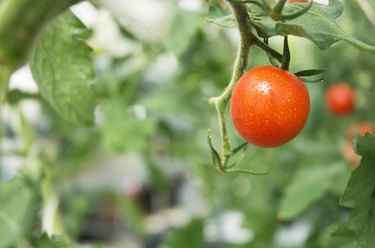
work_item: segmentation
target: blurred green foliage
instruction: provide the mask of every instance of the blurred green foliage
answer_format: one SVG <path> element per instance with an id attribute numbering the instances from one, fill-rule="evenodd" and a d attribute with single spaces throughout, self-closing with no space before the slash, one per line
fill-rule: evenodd
<path id="1" fill-rule="evenodd" d="M 41 91 L 33 94 L 15 88 L 9 92 L 7 106 L 15 114 L 4 120 L 5 135 L 2 139 L 12 140 L 22 145 L 9 149 L 2 146 L 1 154 L 4 158 L 11 155 L 21 157 L 23 166 L 17 178 L 2 181 L 0 187 L 0 247 L 68 247 L 90 242 L 92 247 L 110 245 L 124 235 L 145 247 L 206 247 L 202 244 L 220 247 L 291 248 L 350 247 L 371 247 L 374 237 L 373 228 L 374 136 L 356 137 L 354 145 L 363 158 L 360 168 L 354 170 L 343 154 L 343 148 L 348 145 L 347 134 L 351 125 L 365 121 L 375 123 L 374 55 L 358 50 L 343 42 L 334 43 L 330 49 L 321 51 L 308 39 L 290 37 L 292 72 L 314 68 L 327 68 L 324 83 L 307 84 L 311 99 L 311 112 L 307 125 L 298 137 L 283 147 L 263 149 L 249 145 L 239 167 L 260 172 L 272 172 L 264 177 L 239 174 L 222 174 L 214 169 L 206 140 L 208 128 L 212 129 L 214 145 L 218 147 L 219 137 L 217 118 L 214 107 L 208 104 L 208 99 L 220 93 L 229 81 L 238 41 L 237 30 L 220 27 L 205 20 L 209 7 L 206 1 L 198 11 L 184 9 L 174 1 L 165 1 L 169 7 L 168 30 L 161 40 L 149 40 L 132 31 L 133 27 L 112 16 L 115 28 L 123 40 L 135 48 L 124 55 L 115 56 L 93 45 L 93 57 L 79 49 L 91 50 L 81 41 L 89 37 L 76 36 L 78 31 L 95 36 L 95 30 L 88 31 L 68 12 L 47 27 L 47 32 L 43 34 L 30 61 L 32 71 Z M 324 94 L 328 86 L 336 82 L 347 82 L 356 90 L 357 102 L 356 111 L 349 116 L 336 118 L 326 110 Z M 254 234 L 243 242 L 230 242 L 219 235 L 215 241 L 207 240 L 207 220 L 217 220 L 228 211 L 237 211 L 243 218 L 239 227 Z M 364 15 L 356 1 L 344 1 L 344 13 L 337 21 L 344 31 L 375 45 L 374 28 Z M 50 194 L 58 198 L 58 205 L 52 219 L 56 236 L 48 237 L 42 219 L 47 207 L 51 207 Z M 41 105 L 41 112 L 36 120 L 28 119 L 20 106 L 29 99 Z M 266 54 L 258 48 L 251 49 L 249 67 L 269 63 Z M 162 210 L 180 208 L 190 220 L 172 225 L 180 216 L 167 218 Z M 303 234 L 294 233 L 281 237 L 284 231 L 293 229 L 298 223 L 303 223 L 307 231 Z M 157 217 L 166 227 L 153 232 L 147 223 Z M 235 146 L 242 143 L 241 138 L 230 124 L 230 139 Z M 278 51 L 282 51 L 282 38 L 273 36 L 268 42 Z M 66 14 L 79 28 L 69 28 L 69 22 L 64 20 Z M 302 235 L 302 240 L 296 243 L 291 240 L 294 235 Z M 96 66 L 96 80 L 92 74 L 92 63 Z M 116 175 L 129 175 L 118 181 Z M 96 125 L 84 126 L 80 124 L 91 124 L 94 117 Z M 76 117 L 82 111 L 85 118 Z M 41 55 L 45 64 L 39 65 Z M 374 11 L 375 4 L 369 1 Z M 54 72 L 55 77 L 46 77 Z"/>

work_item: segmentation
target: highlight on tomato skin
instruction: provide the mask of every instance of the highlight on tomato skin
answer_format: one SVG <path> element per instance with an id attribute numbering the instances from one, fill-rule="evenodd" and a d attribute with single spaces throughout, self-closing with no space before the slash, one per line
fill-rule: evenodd
<path id="1" fill-rule="evenodd" d="M 238 81 L 234 88 L 230 101 L 230 113 L 234 127 L 243 138 L 250 143 L 260 147 L 274 147 L 282 145 L 290 141 L 301 132 L 308 118 L 310 110 L 310 98 L 306 87 L 300 78 L 289 72 L 273 66 L 259 66 L 253 68 L 244 74 Z"/>
<path id="2" fill-rule="evenodd" d="M 355 105 L 355 93 L 353 89 L 349 84 L 343 83 L 335 83 L 329 87 L 326 93 L 326 104 L 328 109 L 333 115 L 338 116 L 344 116 L 349 114 L 354 111 Z"/>

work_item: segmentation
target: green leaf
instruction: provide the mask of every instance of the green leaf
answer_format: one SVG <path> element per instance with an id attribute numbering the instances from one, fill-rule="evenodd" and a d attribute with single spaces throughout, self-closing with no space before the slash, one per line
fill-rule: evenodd
<path id="1" fill-rule="evenodd" d="M 308 70 L 304 70 L 296 72 L 295 75 L 297 76 L 306 83 L 316 83 L 323 82 L 324 80 L 323 73 L 327 72 L 326 71 L 325 69 L 310 69 Z"/>
<path id="2" fill-rule="evenodd" d="M 330 0 L 328 5 L 319 4 L 314 2 L 309 10 L 305 13 L 291 20 L 277 21 L 271 18 L 267 12 L 257 4 L 252 3 L 248 3 L 249 16 L 259 36 L 263 38 L 267 38 L 279 35 L 283 36 L 292 35 L 306 38 L 311 40 L 321 49 L 328 49 L 334 43 L 340 40 L 346 41 L 358 48 L 370 52 L 375 52 L 375 46 L 369 45 L 353 37 L 347 33 L 337 24 L 336 19 L 343 13 L 343 4 L 338 0 Z M 207 20 L 223 27 L 236 27 L 234 16 L 223 6 L 214 0 L 210 5 L 210 9 Z M 302 11 L 307 6 L 304 4 L 288 4 L 284 6 L 282 14 L 287 16 L 298 11 Z"/>
<path id="3" fill-rule="evenodd" d="M 227 2 L 223 0 L 210 0 L 209 3 L 209 9 L 207 17 L 207 21 L 214 23 L 220 26 L 227 27 L 235 27 L 236 23 L 233 14 L 231 13 L 230 8 Z"/>
<path id="4" fill-rule="evenodd" d="M 71 248 L 75 247 L 74 245 L 69 242 L 62 236 L 57 235 L 53 235 L 50 237 L 45 233 L 44 233 L 38 238 L 34 238 L 32 241 L 32 243 L 33 247 L 44 248 Z"/>
<path id="5" fill-rule="evenodd" d="M 203 220 L 201 219 L 193 219 L 184 227 L 180 229 L 175 230 L 167 234 L 167 236 L 165 242 L 158 248 L 174 248 L 176 247 L 183 248 L 200 247 L 204 247 L 203 238 Z"/>
<path id="6" fill-rule="evenodd" d="M 354 38 L 342 30 L 337 23 L 336 20 L 343 12 L 343 4 L 338 0 L 330 0 L 328 5 L 325 5 L 314 3 L 308 12 L 294 19 L 282 22 L 283 21 L 275 21 L 259 7 L 253 4 L 249 4 L 250 16 L 251 20 L 256 27 L 258 34 L 262 37 L 266 38 L 277 35 L 293 35 L 303 37 L 311 40 L 321 49 L 326 49 L 330 47 L 330 45 L 340 40 L 344 40 L 361 49 L 371 52 L 375 52 L 375 47 L 364 43 Z M 284 7 L 285 14 L 304 9 L 304 5 L 300 4 L 293 4 Z"/>
<path id="7" fill-rule="evenodd" d="M 150 175 L 150 183 L 152 188 L 157 192 L 162 192 L 168 190 L 170 185 L 170 182 L 165 170 L 161 167 L 157 161 L 157 157 L 150 155 L 145 157 L 147 160 L 146 164 L 147 166 L 148 171 Z"/>
<path id="8" fill-rule="evenodd" d="M 36 139 L 36 133 L 34 128 L 27 120 L 22 112 L 20 110 L 19 114 L 20 128 L 19 134 L 21 138 L 23 144 L 23 148 L 25 152 L 29 151 L 29 150 Z"/>
<path id="9" fill-rule="evenodd" d="M 144 216 L 137 205 L 136 205 L 134 201 L 127 197 L 126 196 L 115 193 L 115 199 L 119 205 L 121 209 L 121 213 L 123 217 L 125 222 L 131 227 L 133 231 L 139 235 L 143 236 L 145 232 L 143 222 L 144 224 Z"/>
<path id="10" fill-rule="evenodd" d="M 24 236 L 28 232 L 30 227 L 34 221 L 36 208 L 37 207 L 34 193 L 31 187 L 21 178 L 14 178 L 13 180 L 0 186 L 0 237 L 0 247 L 16 247 L 16 245 Z"/>
<path id="11" fill-rule="evenodd" d="M 357 153 L 362 156 L 362 157 L 359 167 L 353 171 L 344 194 L 340 201 L 342 205 L 354 209 L 347 224 L 347 228 L 354 232 L 356 239 L 361 247 L 368 248 L 372 247 L 375 243 L 375 136 L 368 133 L 362 138 L 357 132 L 354 139 L 354 147 Z"/>
<path id="12" fill-rule="evenodd" d="M 155 122 L 150 119 L 140 119 L 136 117 L 134 112 L 127 108 L 128 106 L 118 99 L 113 99 L 102 104 L 102 109 L 104 114 L 105 122 L 103 128 L 103 136 L 104 144 L 109 148 L 115 151 L 121 152 L 125 152 L 144 149 L 147 144 L 149 136 L 153 133 L 155 126 Z"/>
<path id="13" fill-rule="evenodd" d="M 287 220 L 295 218 L 311 205 L 310 204 L 322 197 L 329 188 L 336 175 L 341 172 L 342 163 L 332 163 L 324 166 L 316 165 L 301 167 L 292 180 L 287 188 L 284 196 L 280 204 L 278 216 L 282 219 L 286 219 Z"/>
<path id="14" fill-rule="evenodd" d="M 37 44 L 36 49 L 30 61 L 30 64 L 33 76 L 37 83 L 42 96 L 62 118 L 71 123 L 89 125 L 94 123 L 95 96 L 91 87 L 95 79 L 95 73 L 92 55 L 92 49 L 88 47 L 84 40 L 88 34 L 86 27 L 69 10 L 50 23 Z"/>
<path id="15" fill-rule="evenodd" d="M 294 74 L 299 77 L 311 76 L 318 75 L 325 73 L 328 70 L 324 69 L 307 69 L 309 70 L 305 70 L 299 71 L 295 73 Z"/>
<path id="16" fill-rule="evenodd" d="M 196 12 L 177 10 L 171 23 L 168 34 L 165 37 L 164 41 L 164 45 L 167 50 L 171 51 L 177 55 L 180 55 L 186 50 L 193 39 L 193 37 L 196 32 L 199 23 L 200 17 Z"/>
<path id="17" fill-rule="evenodd" d="M 0 55 L 1 67 L 2 69 L 6 67 L 10 68 L 12 72 L 23 64 L 25 63 L 36 40 L 48 21 L 55 16 L 56 16 L 70 6 L 79 1 L 73 0 L 64 0 L 60 1 L 40 0 L 36 1 L 22 0 L 2 0 L 0 3 L 0 14 L 1 18 L 0 25 Z"/>
<path id="18" fill-rule="evenodd" d="M 212 139 L 211 130 L 208 130 L 208 132 L 207 141 L 210 148 L 212 159 L 214 166 L 219 168 L 222 169 L 221 159 L 219 154 L 215 148 L 214 147 L 212 143 Z"/>
<path id="19" fill-rule="evenodd" d="M 354 239 L 354 235 L 352 231 L 348 229 L 346 224 L 344 223 L 336 223 L 332 225 L 331 225 L 327 228 L 327 232 L 323 238 L 322 242 L 323 240 L 324 247 L 330 248 L 334 248 L 338 247 L 343 248 L 361 248 L 361 247 L 357 245 L 355 240 Z"/>

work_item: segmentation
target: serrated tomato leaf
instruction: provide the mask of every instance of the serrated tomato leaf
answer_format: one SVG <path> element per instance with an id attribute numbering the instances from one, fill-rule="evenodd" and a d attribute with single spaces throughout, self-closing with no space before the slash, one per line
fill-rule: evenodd
<path id="1" fill-rule="evenodd" d="M 18 242 L 24 237 L 24 235 L 30 231 L 31 226 L 35 221 L 36 215 L 29 213 L 32 212 L 37 211 L 37 196 L 33 190 L 22 177 L 17 177 L 6 183 L 0 185 L 0 247 L 17 247 Z"/>
<path id="2" fill-rule="evenodd" d="M 62 118 L 71 123 L 88 125 L 93 124 L 94 120 L 95 96 L 91 87 L 95 79 L 95 73 L 92 55 L 92 50 L 84 41 L 88 33 L 87 29 L 72 12 L 66 11 L 50 23 L 38 42 L 34 53 L 30 60 L 30 65 L 34 79 L 37 83 L 42 96 Z"/>
<path id="3" fill-rule="evenodd" d="M 257 26 L 257 31 L 260 36 L 265 38 L 277 35 L 293 35 L 307 38 L 314 42 L 320 49 L 326 49 L 330 47 L 330 45 L 340 40 L 344 40 L 361 49 L 371 52 L 375 52 L 375 46 L 371 46 L 360 41 L 351 36 L 341 29 L 335 20 L 343 13 L 343 4 L 338 0 L 330 0 L 328 5 L 314 3 L 308 12 L 294 19 L 282 22 L 280 21 L 275 21 L 256 5 L 250 5 L 250 11 L 254 10 L 251 16 L 252 22 Z M 306 7 L 301 4 L 293 4 L 285 6 L 284 10 L 286 13 L 295 12 Z"/>
<path id="4" fill-rule="evenodd" d="M 279 35 L 283 36 L 292 35 L 302 37 L 309 39 L 313 42 L 321 49 L 328 49 L 334 43 L 340 40 L 346 41 L 358 48 L 370 52 L 375 52 L 375 46 L 369 45 L 353 37 L 347 33 L 337 24 L 336 19 L 343 13 L 343 4 L 338 0 L 329 0 L 329 5 L 319 4 L 314 2 L 307 12 L 295 18 L 289 20 L 277 21 L 273 19 L 264 9 L 253 3 L 247 3 L 249 16 L 259 36 L 263 38 L 267 38 Z M 230 13 L 220 1 L 211 1 L 208 17 L 207 19 L 212 22 L 224 27 L 236 27 L 234 15 Z M 287 16 L 300 11 L 306 8 L 306 4 L 302 3 L 298 4 L 286 4 L 283 9 L 282 15 Z"/>
<path id="5" fill-rule="evenodd" d="M 368 133 L 364 136 L 360 136 L 357 132 L 354 139 L 354 147 L 357 153 L 362 156 L 362 157 L 359 167 L 353 171 L 343 196 L 340 201 L 342 205 L 353 209 L 352 213 L 346 227 L 354 232 L 356 239 L 361 247 L 368 248 L 372 247 L 375 243 L 375 136 Z"/>

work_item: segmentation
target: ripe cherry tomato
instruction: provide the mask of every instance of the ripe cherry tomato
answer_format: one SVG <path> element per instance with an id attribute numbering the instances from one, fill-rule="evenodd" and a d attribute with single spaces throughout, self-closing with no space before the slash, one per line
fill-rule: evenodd
<path id="1" fill-rule="evenodd" d="M 310 101 L 307 89 L 300 78 L 289 72 L 272 66 L 257 66 L 245 73 L 238 81 L 233 90 L 230 102 L 230 112 L 233 124 L 236 129 L 241 136 L 250 143 L 260 147 L 272 147 L 279 146 L 288 142 L 294 138 L 303 128 L 307 120 L 310 109 Z"/>
<path id="2" fill-rule="evenodd" d="M 337 83 L 335 84 L 334 84 L 327 90 L 326 95 L 326 102 L 327 106 L 331 113 L 332 113 L 337 116 L 342 116 L 346 115 L 350 113 L 354 110 L 355 104 L 355 96 L 354 91 L 349 84 Z"/>

